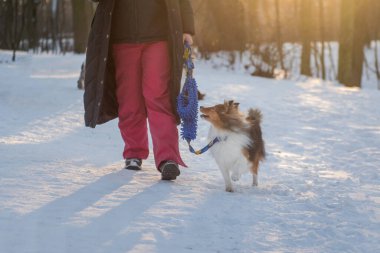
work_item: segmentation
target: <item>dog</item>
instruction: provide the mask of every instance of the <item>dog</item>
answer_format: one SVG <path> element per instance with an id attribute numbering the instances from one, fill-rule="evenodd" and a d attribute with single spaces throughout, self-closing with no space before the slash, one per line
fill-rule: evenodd
<path id="1" fill-rule="evenodd" d="M 201 117 L 211 123 L 209 134 L 210 142 L 218 137 L 220 141 L 211 147 L 210 150 L 223 175 L 227 192 L 233 192 L 232 181 L 238 181 L 243 173 L 250 171 L 253 176 L 252 186 L 258 186 L 258 175 L 259 163 L 265 159 L 265 148 L 264 141 L 262 137 L 261 125 L 262 115 L 261 111 L 257 109 L 249 109 L 248 116 L 239 111 L 239 104 L 232 100 L 210 107 L 200 107 Z"/>

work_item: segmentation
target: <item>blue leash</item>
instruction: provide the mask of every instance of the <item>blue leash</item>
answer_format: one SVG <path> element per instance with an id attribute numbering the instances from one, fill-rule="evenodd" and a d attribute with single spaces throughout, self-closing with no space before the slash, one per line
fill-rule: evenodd
<path id="1" fill-rule="evenodd" d="M 196 151 L 191 145 L 189 140 L 188 143 L 190 152 L 195 154 L 196 155 L 200 155 L 206 152 L 214 145 L 219 142 L 227 140 L 225 139 L 227 138 L 223 138 L 217 137 L 215 138 L 207 145 L 201 149 Z"/>
<path id="2" fill-rule="evenodd" d="M 186 70 L 186 78 L 185 83 L 181 92 L 177 98 L 177 110 L 179 115 L 181 119 L 181 137 L 186 140 L 189 146 L 189 151 L 194 154 L 199 155 L 204 153 L 209 150 L 212 146 L 221 141 L 226 140 L 221 138 L 217 137 L 202 149 L 196 151 L 190 144 L 191 140 L 195 140 L 197 135 L 198 106 L 198 91 L 197 84 L 193 76 L 194 64 L 192 60 L 192 50 L 190 45 L 185 41 L 184 48 L 185 46 L 184 57 L 184 66 Z"/>

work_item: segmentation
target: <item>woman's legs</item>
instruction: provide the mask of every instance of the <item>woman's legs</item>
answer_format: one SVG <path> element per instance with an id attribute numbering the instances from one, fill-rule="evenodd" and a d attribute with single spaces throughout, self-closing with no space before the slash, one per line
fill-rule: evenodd
<path id="1" fill-rule="evenodd" d="M 170 160 L 175 162 L 182 166 L 186 166 L 182 160 L 179 153 L 178 132 L 175 118 L 172 111 L 172 107 L 170 101 L 170 92 L 169 87 L 171 72 L 171 67 L 168 46 L 167 42 L 163 41 L 158 42 L 147 43 L 142 53 L 142 78 L 143 94 L 147 111 L 148 120 L 153 143 L 153 148 L 156 166 L 158 167 L 162 162 Z"/>
<path id="2" fill-rule="evenodd" d="M 144 98 L 142 92 L 141 82 L 142 78 L 141 57 L 143 45 L 139 44 L 118 44 L 113 46 L 114 57 L 116 73 L 116 93 L 119 106 L 119 128 L 125 144 L 123 155 L 124 158 L 134 158 L 145 159 L 149 156 L 148 142 L 147 125 L 146 118 L 147 118 Z"/>
<path id="3" fill-rule="evenodd" d="M 116 81 L 117 87 L 116 92 L 119 105 L 119 127 L 125 146 L 123 154 L 124 158 L 135 158 L 146 159 L 149 155 L 146 117 L 148 117 L 150 130 L 153 143 L 153 151 L 157 169 L 162 162 L 170 160 L 175 162 L 182 166 L 186 166 L 182 160 L 179 153 L 178 132 L 170 101 L 169 83 L 171 70 L 169 54 L 167 42 L 162 41 L 158 42 L 139 44 L 119 44 L 113 46 L 116 72 Z"/>

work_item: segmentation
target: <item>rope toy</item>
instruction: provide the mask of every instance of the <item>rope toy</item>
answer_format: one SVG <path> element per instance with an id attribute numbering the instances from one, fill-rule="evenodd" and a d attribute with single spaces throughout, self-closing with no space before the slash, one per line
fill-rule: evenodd
<path id="1" fill-rule="evenodd" d="M 184 60 L 184 64 L 186 71 L 186 77 L 185 82 L 183 88 L 181 92 L 177 98 L 177 111 L 181 119 L 181 137 L 189 143 L 191 140 L 195 140 L 197 135 L 198 108 L 198 90 L 196 81 L 193 77 L 193 73 L 194 65 L 192 59 L 192 50 L 189 44 L 185 42 Z"/>

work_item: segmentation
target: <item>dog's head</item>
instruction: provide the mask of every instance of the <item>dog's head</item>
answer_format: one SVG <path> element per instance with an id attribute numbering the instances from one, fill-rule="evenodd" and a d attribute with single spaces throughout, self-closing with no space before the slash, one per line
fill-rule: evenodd
<path id="1" fill-rule="evenodd" d="M 241 114 L 239 111 L 239 103 L 237 103 L 232 100 L 226 101 L 222 104 L 218 104 L 214 106 L 210 107 L 200 107 L 200 111 L 202 112 L 201 118 L 202 118 L 210 122 L 214 127 L 222 129 L 231 129 L 235 126 L 239 125 L 241 122 Z"/>

